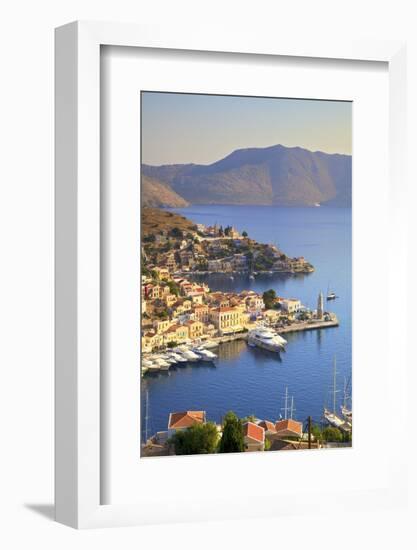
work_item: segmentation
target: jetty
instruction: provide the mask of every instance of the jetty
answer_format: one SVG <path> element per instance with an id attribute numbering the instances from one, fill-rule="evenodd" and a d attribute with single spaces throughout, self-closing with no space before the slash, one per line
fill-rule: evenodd
<path id="1" fill-rule="evenodd" d="M 291 333 L 293 332 L 313 330 L 335 327 L 339 326 L 339 321 L 336 315 L 332 314 L 331 319 L 327 320 L 313 320 L 301 321 L 295 322 L 288 326 L 280 327 L 276 329 L 279 334 Z"/>

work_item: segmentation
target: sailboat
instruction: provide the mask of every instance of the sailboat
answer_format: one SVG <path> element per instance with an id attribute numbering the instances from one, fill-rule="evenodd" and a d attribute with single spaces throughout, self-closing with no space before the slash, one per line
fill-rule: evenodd
<path id="1" fill-rule="evenodd" d="M 149 395 L 148 390 L 146 390 L 145 399 L 145 444 L 146 446 L 148 442 L 149 432 Z"/>
<path id="2" fill-rule="evenodd" d="M 335 293 L 335 292 L 329 290 L 329 284 L 327 290 L 326 299 L 327 301 L 336 299 L 337 297 Z"/>
<path id="3" fill-rule="evenodd" d="M 352 422 L 352 411 L 350 407 L 349 409 L 348 402 L 349 398 L 348 393 L 348 383 L 346 383 L 346 379 L 345 377 L 344 392 L 344 398 L 343 403 L 341 406 L 341 412 L 343 417 L 346 421 L 347 422 L 351 424 Z"/>
<path id="4" fill-rule="evenodd" d="M 331 411 L 324 407 L 324 418 L 328 424 L 332 426 L 345 431 L 349 431 L 349 427 L 344 419 L 340 418 L 336 413 L 336 394 L 340 391 L 337 388 L 336 382 L 337 378 L 336 377 L 337 373 L 336 366 L 336 357 L 334 357 L 333 366 L 333 392 L 332 390 L 333 398 L 333 410 Z"/>
<path id="5" fill-rule="evenodd" d="M 288 387 L 286 387 L 285 391 L 284 404 L 285 402 L 284 407 L 281 408 L 282 411 L 284 411 L 284 418 L 280 412 L 279 416 L 280 420 L 285 419 L 285 420 L 290 419 L 294 419 L 294 414 L 296 410 L 294 406 L 294 396 L 289 397 L 288 391 Z"/>

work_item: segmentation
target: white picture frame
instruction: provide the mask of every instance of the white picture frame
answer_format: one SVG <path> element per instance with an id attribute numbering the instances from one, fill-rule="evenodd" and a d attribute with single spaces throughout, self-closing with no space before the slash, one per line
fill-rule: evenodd
<path id="1" fill-rule="evenodd" d="M 277 37 L 255 33 L 249 36 L 245 32 L 199 28 L 182 33 L 168 27 L 151 27 L 111 23 L 74 22 L 57 29 L 55 69 L 56 77 L 56 229 L 55 237 L 56 255 L 56 492 L 55 502 L 57 521 L 78 528 L 128 525 L 160 521 L 153 508 L 146 509 L 130 504 L 101 504 L 101 462 L 100 337 L 100 49 L 102 45 L 196 51 L 219 52 L 343 60 L 380 61 L 388 63 L 389 77 L 389 123 L 390 189 L 393 199 L 392 229 L 400 240 L 406 233 L 404 188 L 405 122 L 405 44 L 401 42 L 350 40 L 328 43 L 324 40 L 297 39 L 290 43 Z M 404 497 L 405 480 L 393 466 L 383 495 L 366 489 L 352 497 L 352 505 L 378 500 L 388 504 Z M 404 387 L 406 382 L 406 353 L 402 351 L 394 375 Z M 314 504 L 314 495 L 307 495 L 292 506 L 292 510 L 304 511 Z M 217 512 L 209 518 L 239 517 L 239 507 L 230 513 L 217 503 Z M 176 521 L 175 501 L 166 505 L 164 520 Z M 273 513 L 285 513 L 285 507 L 279 505 Z M 406 251 L 399 249 L 400 262 L 405 259 Z M 399 468 L 401 456 L 391 455 Z M 405 417 L 404 407 L 398 411 L 400 419 Z M 197 511 L 191 519 L 200 519 Z M 405 276 L 400 267 L 400 277 Z"/>

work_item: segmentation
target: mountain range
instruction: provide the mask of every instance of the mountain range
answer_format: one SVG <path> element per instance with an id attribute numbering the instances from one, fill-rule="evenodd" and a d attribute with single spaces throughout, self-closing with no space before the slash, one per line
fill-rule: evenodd
<path id="1" fill-rule="evenodd" d="M 298 147 L 287 147 L 280 145 L 263 148 L 250 148 L 236 150 L 224 158 L 209 165 L 187 164 L 178 164 L 155 166 L 141 164 L 143 199 L 144 206 L 184 206 L 189 203 L 194 204 L 269 205 L 292 206 L 312 206 L 316 204 L 336 206 L 351 206 L 352 157 L 349 155 L 314 152 Z"/>

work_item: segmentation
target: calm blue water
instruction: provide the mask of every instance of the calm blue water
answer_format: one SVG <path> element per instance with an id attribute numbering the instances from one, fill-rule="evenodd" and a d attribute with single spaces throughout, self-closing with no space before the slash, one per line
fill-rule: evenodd
<path id="1" fill-rule="evenodd" d="M 304 305 L 315 308 L 319 291 L 326 293 L 329 284 L 340 298 L 326 303 L 327 309 L 336 313 L 340 322 L 340 327 L 285 335 L 288 345 L 280 357 L 262 350 L 250 348 L 242 340 L 220 346 L 218 365 L 214 367 L 198 364 L 142 379 L 142 407 L 146 390 L 148 390 L 149 424 L 150 433 L 166 429 L 170 411 L 205 410 L 209 420 L 219 421 L 228 410 L 233 410 L 240 416 L 253 414 L 260 418 L 277 419 L 284 404 L 285 387 L 294 398 L 295 418 L 303 422 L 309 414 L 319 422 L 325 404 L 332 404 L 332 358 L 337 357 L 337 378 L 339 390 L 343 390 L 344 378 L 351 378 L 351 210 L 342 208 L 289 208 L 262 206 L 208 206 L 204 205 L 175 210 L 197 223 L 232 225 L 260 242 L 274 243 L 290 256 L 305 256 L 317 269 L 312 275 L 262 275 L 251 281 L 247 276 L 235 277 L 234 281 L 221 275 L 212 275 L 203 277 L 213 290 L 241 290 L 249 288 L 259 292 L 272 288 L 281 296 L 300 298 Z M 343 398 L 343 391 L 337 393 L 339 405 Z"/>

